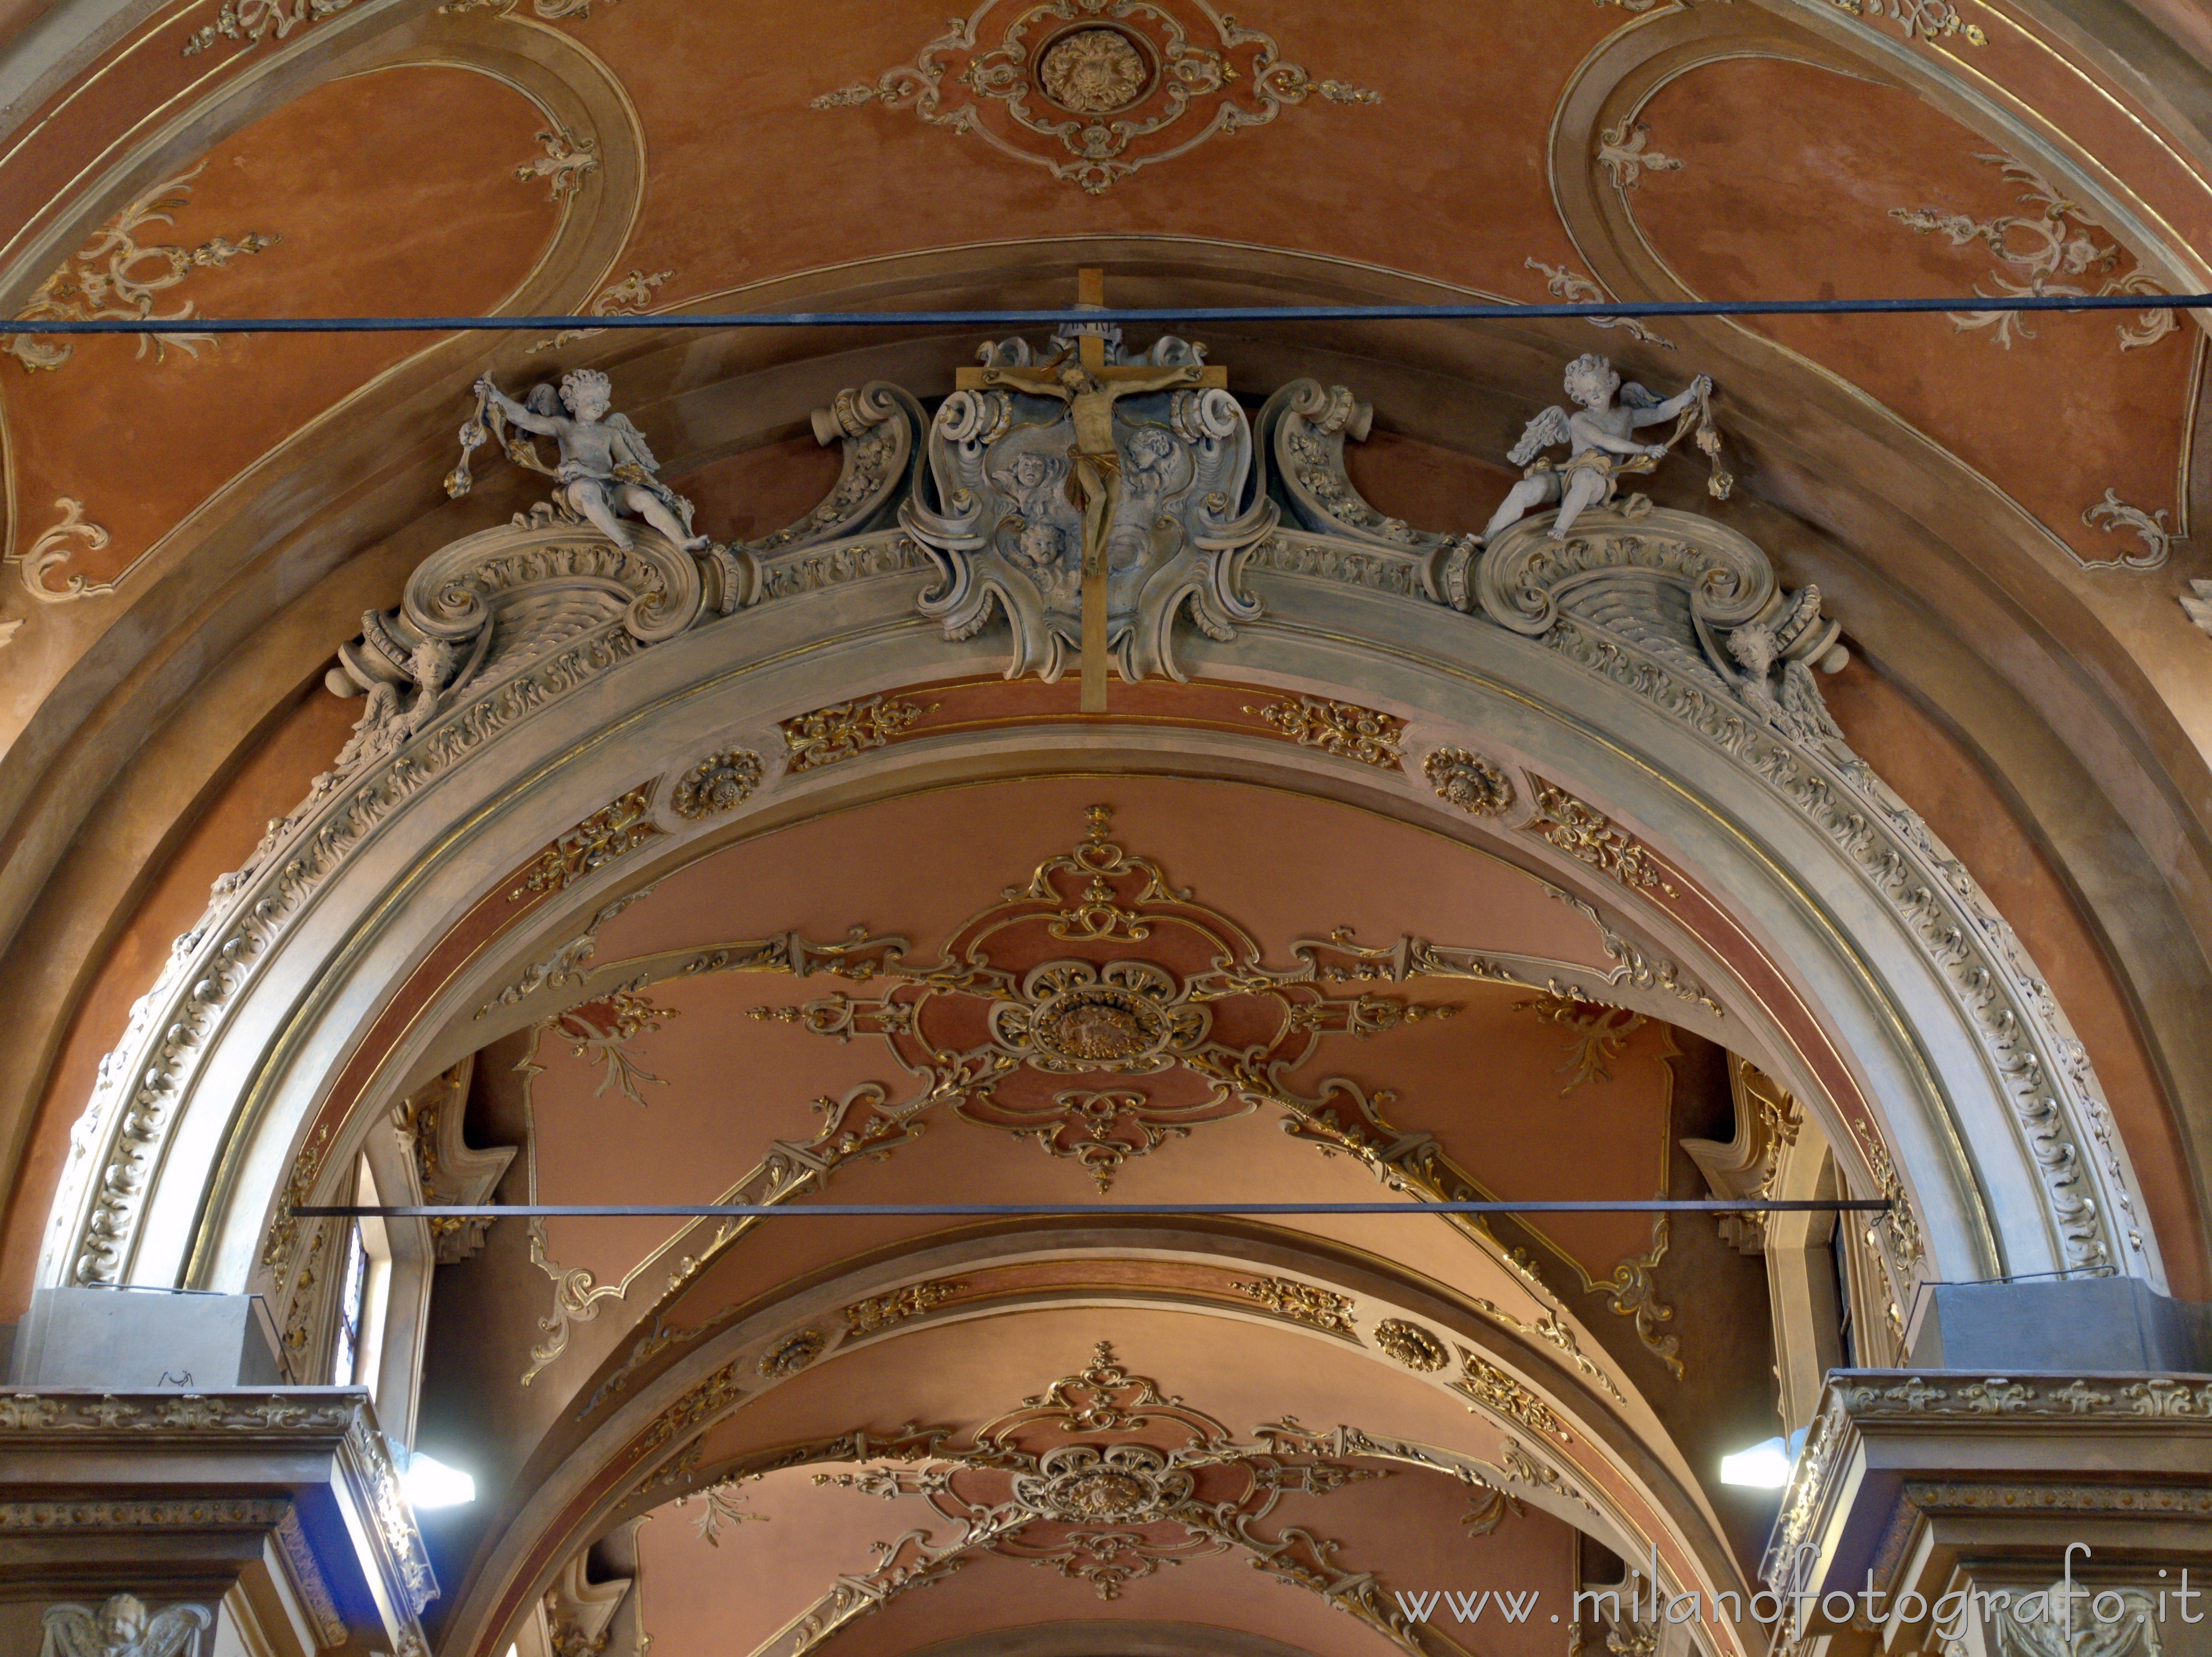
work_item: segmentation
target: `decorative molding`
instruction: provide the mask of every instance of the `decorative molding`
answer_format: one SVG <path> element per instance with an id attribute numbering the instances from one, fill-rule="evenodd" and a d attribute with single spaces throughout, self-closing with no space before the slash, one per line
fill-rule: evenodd
<path id="1" fill-rule="evenodd" d="M 723 1527 L 749 1522 L 770 1522 L 770 1515 L 752 1511 L 744 1502 L 747 1486 L 758 1481 L 762 1475 L 756 1473 L 746 1476 L 727 1478 L 673 1499 L 672 1507 L 685 1507 L 693 1495 L 702 1498 L 703 1509 L 694 1523 L 694 1533 L 711 1547 L 717 1547 Z"/>
<path id="2" fill-rule="evenodd" d="M 1967 23 L 1952 0 L 1829 0 L 1839 10 L 1874 21 L 1887 21 L 1897 22 L 1907 39 L 1934 43 L 1958 38 L 1976 47 L 1987 45 L 1987 35 L 1979 26 Z"/>
<path id="3" fill-rule="evenodd" d="M 1636 186 L 1644 171 L 1680 171 L 1684 166 L 1683 160 L 1649 148 L 1649 126 L 1632 115 L 1624 114 L 1613 126 L 1601 131 L 1594 154 L 1595 161 L 1607 170 L 1615 188 L 1624 193 Z"/>
<path id="4" fill-rule="evenodd" d="M 548 895 L 559 892 L 664 832 L 651 820 L 650 784 L 630 790 L 567 831 L 534 860 L 507 897 L 511 904 L 532 894 Z"/>
<path id="5" fill-rule="evenodd" d="M 29 321 L 137 320 L 156 319 L 155 297 L 184 283 L 194 270 L 223 267 L 234 258 L 256 254 L 279 241 L 276 235 L 252 232 L 238 238 L 216 237 L 191 248 L 164 244 L 140 245 L 137 236 L 149 226 L 171 224 L 191 195 L 191 183 L 207 165 L 204 160 L 188 172 L 163 181 L 134 200 L 95 232 L 78 252 L 42 282 L 16 319 Z M 74 355 L 76 343 L 70 338 L 16 333 L 3 348 L 30 370 L 57 370 Z M 216 337 L 204 333 L 139 334 L 136 355 L 161 362 L 173 344 L 193 357 Z M 232 0 L 224 9 L 224 20 L 234 19 L 234 4 L 257 19 L 282 13 L 279 0 Z M 193 302 L 185 299 L 173 312 L 157 313 L 160 321 L 182 320 L 197 314 Z M 290 0 L 295 12 L 309 0 Z"/>
<path id="6" fill-rule="evenodd" d="M 599 929 L 655 889 L 650 884 L 616 898 L 596 912 L 583 931 L 562 943 L 550 956 L 527 968 L 523 974 L 477 1010 L 473 1017 L 479 1021 L 501 1007 L 515 1005 L 543 989 L 561 989 L 580 983 L 586 975 L 586 964 L 595 952 Z"/>
<path id="7" fill-rule="evenodd" d="M 926 1314 L 969 1286 L 964 1281 L 936 1278 L 848 1304 L 841 1311 L 847 1338 L 875 1332 Z"/>
<path id="8" fill-rule="evenodd" d="M 1618 933 L 1596 907 L 1577 894 L 1546 883 L 1547 895 L 1585 916 L 1599 932 L 1602 948 L 1608 959 L 1619 963 L 1604 975 L 1606 984 L 1662 992 L 1694 1004 L 1716 1020 L 1725 1019 L 1725 1011 L 1700 982 L 1683 972 L 1677 963 L 1661 956 L 1653 956 Z"/>
<path id="9" fill-rule="evenodd" d="M 1453 807 L 1474 816 L 1498 816 L 1512 809 L 1516 795 L 1510 780 L 1498 766 L 1462 748 L 1440 748 L 1431 752 L 1423 762 L 1423 773 L 1438 797 Z"/>
<path id="10" fill-rule="evenodd" d="M 281 40 L 288 37 L 293 28 L 346 9 L 354 0 L 225 0 L 216 24 L 202 27 L 188 36 L 179 55 L 191 58 L 209 50 L 220 37 L 252 48 L 271 38 Z"/>
<path id="11" fill-rule="evenodd" d="M 2116 1247 L 2139 1252 L 2142 1241 L 2115 1129 L 2084 1048 L 2014 932 L 1959 859 L 1850 748 L 1822 703 L 1813 669 L 1832 671 L 1848 659 L 1812 588 L 1785 594 L 1762 553 L 1732 531 L 1686 514 L 1657 509 L 1641 519 L 1589 520 L 1564 545 L 1520 525 L 1491 545 L 1478 574 L 1483 610 L 1513 630 L 1534 637 L 1575 665 L 1636 695 L 1729 757 L 1860 867 L 1868 891 L 1899 921 L 1978 1036 L 1991 1078 L 2014 1115 L 2021 1154 L 2045 1188 L 2046 1212 L 2069 1268 L 2111 1265 Z M 1686 600 L 1686 617 L 1660 621 L 1647 602 L 1625 599 L 1632 581 Z"/>
<path id="12" fill-rule="evenodd" d="M 64 565 L 79 551 L 98 551 L 108 546 L 112 536 L 104 526 L 85 520 L 82 502 L 64 496 L 54 503 L 62 514 L 60 519 L 40 534 L 27 550 L 9 554 L 6 561 L 15 564 L 22 583 L 34 601 L 52 604 L 111 595 L 118 589 L 113 583 L 93 581 L 81 573 L 71 572 L 62 586 L 48 586 L 47 576 Z"/>
<path id="13" fill-rule="evenodd" d="M 1279 1316 L 1322 1330 L 1357 1339 L 1353 1317 L 1354 1303 L 1352 1297 L 1286 1278 L 1264 1278 L 1255 1280 L 1231 1281 L 1230 1287 Z"/>
<path id="14" fill-rule="evenodd" d="M 1462 1346 L 1459 1350 L 1461 1377 L 1448 1383 L 1450 1389 L 1469 1399 L 1470 1414 L 1484 1411 L 1504 1416 L 1530 1430 L 1565 1444 L 1573 1442 L 1572 1435 L 1550 1408 L 1522 1383 L 1477 1353 Z"/>
<path id="15" fill-rule="evenodd" d="M 616 1578 L 596 1583 L 588 1579 L 586 1554 L 580 1553 L 568 1557 L 541 1599 L 550 1657 L 602 1657 L 608 1647 L 613 1618 L 634 1587 L 633 1578 Z"/>
<path id="16" fill-rule="evenodd" d="M 348 1636 L 345 1622 L 328 1580 L 305 1533 L 295 1502 L 279 1503 L 284 1510 L 276 1520 L 274 1533 L 284 1559 L 287 1574 L 311 1618 L 323 1649 L 334 1649 L 345 1644 Z"/>
<path id="17" fill-rule="evenodd" d="M 1449 1355 L 1443 1342 L 1426 1328 L 1403 1320 L 1388 1318 L 1376 1325 L 1370 1338 L 1374 1346 L 1402 1367 L 1420 1374 L 1433 1373 L 1444 1368 Z"/>
<path id="18" fill-rule="evenodd" d="M 2099 241 L 2097 233 L 2106 228 L 2087 209 L 2061 194 L 2057 187 L 2029 165 L 2005 155 L 1977 153 L 1972 159 L 2000 168 L 2005 182 L 2021 191 L 2018 199 L 2034 210 L 1984 221 L 1930 207 L 1891 209 L 1887 215 L 1921 234 L 1941 234 L 1956 248 L 1983 242 L 1999 269 L 1990 280 L 2007 296 L 2032 296 L 2167 293 L 2166 287 L 2133 264 L 2113 274 L 2128 254 L 2115 242 Z M 2008 350 L 2014 338 L 2035 338 L 2025 313 L 1982 311 L 1949 313 L 1955 332 L 1987 329 L 1994 343 Z M 2150 347 L 2180 327 L 2176 312 L 2144 310 L 2135 325 L 2118 325 L 2121 351 Z M 2106 277 L 2094 290 L 2058 278 L 2093 275 Z M 1887 0 L 1893 15 L 1901 16 L 1897 0 Z M 1878 0 L 1865 0 L 1870 11 Z"/>
<path id="19" fill-rule="evenodd" d="M 109 1393 L 93 1399 L 74 1390 L 40 1391 L 19 1387 L 0 1394 L 0 1435 L 101 1435 L 134 1441 L 143 1435 L 226 1437 L 234 1435 L 322 1436 L 349 1430 L 365 1417 L 365 1402 L 361 1396 L 310 1387 L 291 1396 L 281 1392 L 207 1395 L 174 1392 Z"/>
<path id="20" fill-rule="evenodd" d="M 781 726 L 788 753 L 787 769 L 794 774 L 834 764 L 886 744 L 905 734 L 910 726 L 937 706 L 886 697 L 879 694 L 851 701 L 839 703 L 783 721 Z"/>
<path id="21" fill-rule="evenodd" d="M 807 1329 L 785 1338 L 759 1357 L 757 1370 L 764 1378 L 784 1379 L 811 1366 L 825 1350 L 830 1338 L 819 1330 Z"/>
<path id="22" fill-rule="evenodd" d="M 1404 762 L 1401 747 L 1405 722 L 1395 716 L 1340 701 L 1298 694 L 1261 707 L 1246 706 L 1243 712 L 1258 716 L 1285 739 L 1380 769 L 1399 769 Z"/>
<path id="23" fill-rule="evenodd" d="M 1655 1273 L 1668 1251 L 1670 1216 L 1662 1211 L 1654 1217 L 1648 1250 L 1618 1261 L 1609 1278 L 1587 1283 L 1588 1289 L 1605 1296 L 1613 1314 L 1633 1318 L 1636 1332 L 1645 1348 L 1680 1381 L 1685 1369 L 1679 1357 L 1680 1341 L 1675 1336 L 1660 1333 L 1659 1326 L 1674 1320 L 1674 1309 L 1658 1298 Z"/>
<path id="24" fill-rule="evenodd" d="M 1555 266 L 1531 257 L 1524 259 L 1524 267 L 1545 276 L 1547 292 L 1557 300 L 1573 304 L 1594 304 L 1605 301 L 1611 296 L 1595 282 L 1561 266 Z M 1656 333 L 1638 319 L 1632 317 L 1591 317 L 1582 319 L 1595 328 L 1626 330 L 1633 339 L 1668 350 L 1677 349 L 1673 342 Z"/>
<path id="25" fill-rule="evenodd" d="M 1655 854 L 1604 814 L 1553 783 L 1532 775 L 1530 780 L 1534 787 L 1534 814 L 1526 826 L 1528 832 L 1538 834 L 1553 847 L 1634 891 L 1656 889 L 1668 898 L 1680 895 L 1660 872 L 1662 865 Z"/>
<path id="26" fill-rule="evenodd" d="M 541 1027 L 569 1045 L 573 1056 L 588 1065 L 601 1067 L 601 1078 L 592 1097 L 602 1098 L 611 1085 L 632 1102 L 643 1106 L 648 1102 L 636 1089 L 640 1082 L 665 1086 L 664 1080 L 642 1068 L 629 1044 L 643 1033 L 660 1030 L 666 1020 L 680 1016 L 680 1009 L 660 1007 L 641 991 L 618 986 L 602 999 L 568 1008 L 544 1022 Z"/>
<path id="27" fill-rule="evenodd" d="M 1582 1350 L 1574 1332 L 1555 1314 L 1545 1314 L 1530 1321 L 1507 1312 L 1488 1299 L 1470 1298 L 1468 1305 L 1486 1317 L 1516 1333 L 1532 1335 L 1557 1349 L 1605 1394 L 1619 1403 L 1626 1402 L 1619 1387 L 1606 1372 Z"/>
<path id="28" fill-rule="evenodd" d="M 589 314 L 604 317 L 642 315 L 649 312 L 655 290 L 676 274 L 665 269 L 649 273 L 635 267 L 623 277 L 602 288 L 588 307 Z M 531 355 L 605 333 L 605 328 L 566 329 L 529 347 L 523 355 Z M 438 8 L 442 14 L 459 9 L 449 4 Z"/>
<path id="29" fill-rule="evenodd" d="M 761 756 L 747 749 L 732 748 L 706 756 L 684 773 L 671 792 L 670 807 L 679 817 L 696 822 L 732 810 L 749 798 L 763 781 L 766 771 Z"/>
<path id="30" fill-rule="evenodd" d="M 80 1529 L 261 1528 L 277 1527 L 293 1513 L 289 1499 L 200 1497 L 167 1500 L 52 1500 L 0 1502 L 0 1532 L 69 1531 Z"/>
<path id="31" fill-rule="evenodd" d="M 2187 538 L 2169 530 L 2166 508 L 2150 513 L 2123 501 L 2113 489 L 2108 488 L 2102 501 L 2083 510 L 2081 521 L 2088 527 L 2100 527 L 2108 533 L 2134 532 L 2145 549 L 2140 554 L 2124 554 L 2114 559 L 2083 560 L 2074 555 L 2084 569 L 2122 568 L 2148 570 L 2160 568 L 2166 562 L 2172 545 Z"/>
<path id="32" fill-rule="evenodd" d="M 1333 79 L 1315 79 L 1298 65 L 1283 61 L 1273 38 L 1192 0 L 1168 0 L 1115 9 L 1104 18 L 1089 0 L 988 0 L 922 47 L 912 63 L 811 99 L 811 108 L 842 111 L 877 102 L 888 109 L 911 109 L 926 124 L 979 137 L 994 150 L 1099 195 L 1141 168 L 1188 153 L 1212 137 L 1267 124 L 1313 95 L 1339 104 L 1376 104 L 1380 94 Z M 1002 4 L 1009 18 L 999 39 L 987 46 L 987 19 Z"/>
<path id="33" fill-rule="evenodd" d="M 559 204 L 581 189 L 583 175 L 598 170 L 600 163 L 595 141 L 588 136 L 580 137 L 558 125 L 535 135 L 544 153 L 513 169 L 513 177 L 520 183 L 542 179 L 548 180 L 549 201 Z"/>

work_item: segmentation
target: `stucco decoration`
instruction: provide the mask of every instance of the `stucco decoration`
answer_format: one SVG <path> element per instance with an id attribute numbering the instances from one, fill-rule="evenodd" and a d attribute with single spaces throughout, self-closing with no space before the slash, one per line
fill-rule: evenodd
<path id="1" fill-rule="evenodd" d="M 810 100 L 813 109 L 839 111 L 878 103 L 889 109 L 910 109 L 927 124 L 979 136 L 995 150 L 1097 195 L 1146 166 L 1185 154 L 1212 137 L 1273 122 L 1285 109 L 1315 96 L 1338 104 L 1374 104 L 1380 94 L 1335 79 L 1316 79 L 1299 65 L 1283 60 L 1275 39 L 1199 0 L 982 0 L 966 18 L 956 17 L 908 63 Z"/>
<path id="2" fill-rule="evenodd" d="M 1059 680 L 1080 650 L 1080 580 L 1086 524 L 1069 472 L 1080 411 L 1068 401 L 1018 389 L 957 390 L 941 406 L 929 432 L 927 476 L 902 513 L 904 525 L 936 564 L 940 580 L 919 601 L 921 614 L 941 622 L 949 639 L 974 637 L 1001 610 L 1012 626 L 1013 646 L 1005 675 Z M 1124 681 L 1188 677 L 1175 659 L 1171 633 L 1184 609 L 1207 635 L 1226 640 L 1260 609 L 1237 580 L 1243 554 L 1276 525 L 1277 507 L 1255 489 L 1252 429 L 1242 406 L 1224 390 L 1202 389 L 1125 392 L 1110 407 L 1120 480 L 1103 531 L 1108 586 L 1108 651 Z M 1140 354 L 1124 353 L 1116 330 L 1108 330 L 1104 354 L 1108 368 L 1199 369 L 1204 348 L 1167 336 Z M 1073 331 L 1062 331 L 1042 357 L 1019 338 L 984 348 L 985 368 L 1041 371 L 1074 349 Z"/>

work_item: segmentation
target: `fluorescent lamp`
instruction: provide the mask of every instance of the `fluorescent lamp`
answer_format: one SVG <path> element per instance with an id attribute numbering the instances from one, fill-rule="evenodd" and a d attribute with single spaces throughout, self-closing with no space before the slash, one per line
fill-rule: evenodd
<path id="1" fill-rule="evenodd" d="M 1778 1490 L 1787 1486 L 1795 1460 L 1789 1446 L 1779 1435 L 1721 1460 L 1720 1481 L 1725 1484 Z"/>
<path id="2" fill-rule="evenodd" d="M 418 1510 L 470 1503 L 475 1499 L 475 1487 L 472 1477 L 418 1451 L 410 1457 L 402 1475 L 402 1486 L 410 1506 Z"/>

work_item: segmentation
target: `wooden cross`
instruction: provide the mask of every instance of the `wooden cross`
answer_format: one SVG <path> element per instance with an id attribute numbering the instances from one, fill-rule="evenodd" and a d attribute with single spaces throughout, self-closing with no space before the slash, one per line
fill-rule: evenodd
<path id="1" fill-rule="evenodd" d="M 1113 404 L 1119 398 L 1174 388 L 1226 388 L 1226 370 L 1215 366 L 1108 366 L 1103 338 L 1096 333 L 1079 335 L 1074 361 L 1063 355 L 1037 367 L 987 367 L 962 368 L 956 381 L 960 390 L 1007 389 L 1067 402 L 1075 428 L 1071 479 L 1081 494 L 1085 527 L 1081 561 L 1081 712 L 1106 712 L 1108 620 L 1107 536 L 1121 493 L 1121 466 L 1119 446 L 1114 433 Z M 1078 309 L 1104 308 L 1103 270 L 1085 267 L 1079 271 Z"/>

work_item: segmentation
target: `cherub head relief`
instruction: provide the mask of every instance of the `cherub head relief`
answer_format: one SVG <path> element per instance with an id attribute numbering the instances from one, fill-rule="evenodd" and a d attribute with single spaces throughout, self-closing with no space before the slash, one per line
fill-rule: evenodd
<path id="1" fill-rule="evenodd" d="M 1049 568 L 1059 561 L 1065 546 L 1065 538 L 1059 528 L 1048 523 L 1036 523 L 1024 527 L 1017 542 L 1017 552 L 1021 561 L 1033 568 L 1041 570 Z"/>
<path id="2" fill-rule="evenodd" d="M 583 369 L 564 374 L 559 385 L 560 399 L 576 419 L 593 422 L 605 417 L 611 404 L 611 386 L 607 376 L 595 370 Z"/>
<path id="3" fill-rule="evenodd" d="M 1595 354 L 1586 354 L 1574 360 L 1565 371 L 1563 388 L 1571 400 L 1586 408 L 1601 409 L 1608 405 L 1620 387 L 1620 378 L 1607 358 Z"/>
<path id="4" fill-rule="evenodd" d="M 417 683 L 428 689 L 442 689 L 452 677 L 458 662 L 458 656 L 453 643 L 441 638 L 427 637 L 410 652 L 410 671 Z"/>
<path id="5" fill-rule="evenodd" d="M 1049 481 L 1053 474 L 1053 468 L 1048 456 L 1030 449 L 1017 456 L 1011 469 L 1011 476 L 1016 487 L 1025 491 L 1039 488 Z"/>
<path id="6" fill-rule="evenodd" d="M 1174 446 L 1167 434 L 1156 427 L 1139 427 L 1128 439 L 1127 446 L 1133 468 L 1139 471 L 1156 471 L 1161 470 L 1172 454 Z"/>

